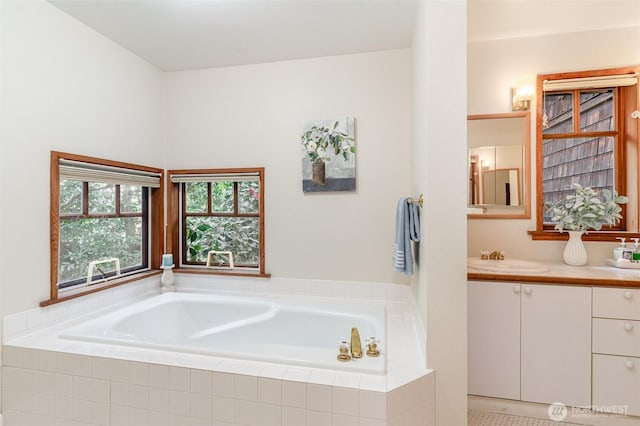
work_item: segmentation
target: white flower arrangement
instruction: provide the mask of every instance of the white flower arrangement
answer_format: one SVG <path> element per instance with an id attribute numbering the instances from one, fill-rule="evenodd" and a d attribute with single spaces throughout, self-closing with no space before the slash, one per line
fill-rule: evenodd
<path id="1" fill-rule="evenodd" d="M 354 138 L 345 133 L 336 130 L 340 122 L 336 120 L 332 129 L 327 127 L 314 125 L 309 130 L 304 132 L 301 137 L 301 142 L 305 149 L 311 163 L 329 161 L 330 157 L 327 152 L 330 148 L 334 155 L 342 155 L 345 161 L 349 160 L 349 155 L 356 152 L 353 144 Z"/>
<path id="2" fill-rule="evenodd" d="M 564 230 L 585 232 L 590 229 L 596 230 L 600 230 L 604 224 L 613 225 L 619 222 L 622 217 L 620 204 L 625 204 L 629 200 L 624 196 L 620 196 L 613 192 L 607 189 L 602 189 L 603 201 L 598 194 L 592 187 L 584 187 L 574 182 L 575 195 L 569 195 L 563 200 L 545 203 L 548 212 L 552 214 L 551 222 L 555 222 L 555 228 L 561 232 Z"/>

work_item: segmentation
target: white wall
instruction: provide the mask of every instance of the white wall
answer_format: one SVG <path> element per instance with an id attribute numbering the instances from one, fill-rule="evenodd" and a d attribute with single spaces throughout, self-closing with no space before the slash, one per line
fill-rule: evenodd
<path id="1" fill-rule="evenodd" d="M 3 118 L 0 153 L 0 174 L 2 213 L 0 225 L 0 248 L 3 254 L 0 258 L 0 289 L 2 293 L 1 312 L 5 315 L 31 308 L 49 297 L 49 163 L 50 149 L 162 167 L 164 160 L 163 133 L 163 76 L 160 71 L 44 1 L 4 1 L 0 3 L 2 10 L 2 88 L 1 105 Z"/>
<path id="2" fill-rule="evenodd" d="M 395 210 L 398 198 L 411 195 L 410 176 L 410 50 L 405 49 L 371 53 L 173 73 L 167 75 L 166 106 L 167 163 L 169 168 L 202 168 L 264 166 L 266 181 L 266 268 L 273 276 L 286 277 L 406 283 L 406 277 L 393 271 L 391 257 L 394 238 Z M 300 140 L 303 121 L 336 117 L 355 116 L 357 163 L 357 191 L 341 193 L 303 193 L 301 181 L 302 155 Z"/>
<path id="3" fill-rule="evenodd" d="M 640 26 L 637 27 L 492 41 L 468 43 L 468 114 L 501 113 L 510 111 L 510 89 L 526 75 L 534 85 L 536 74 L 629 66 L 640 64 Z M 554 261 L 561 261 L 565 241 L 532 241 L 526 230 L 535 229 L 536 206 L 535 199 L 536 188 L 535 161 L 535 101 L 532 105 L 531 166 L 532 173 L 531 204 L 532 216 L 530 220 L 502 220 L 472 219 L 468 221 L 468 256 L 477 256 L 481 249 L 493 250 L 504 249 L 509 257 Z M 601 262 L 610 255 L 616 243 L 585 242 L 590 263 Z"/>
<path id="4" fill-rule="evenodd" d="M 427 342 L 427 366 L 436 371 L 436 425 L 466 426 L 467 384 L 466 262 L 466 190 L 467 184 L 466 145 L 466 2 L 445 2 L 427 1 L 418 3 L 412 47 L 412 185 L 415 193 L 424 192 L 425 206 L 422 211 L 422 230 L 420 246 L 419 265 L 412 284 L 426 328 Z"/>

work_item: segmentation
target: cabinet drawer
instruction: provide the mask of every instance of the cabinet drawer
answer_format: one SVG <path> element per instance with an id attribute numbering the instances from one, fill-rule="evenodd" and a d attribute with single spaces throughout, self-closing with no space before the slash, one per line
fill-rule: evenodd
<path id="1" fill-rule="evenodd" d="M 627 414 L 632 415 L 640 415 L 640 358 L 593 354 L 593 395 L 592 406 L 607 408 L 611 410 L 622 409 L 626 406 Z"/>
<path id="2" fill-rule="evenodd" d="M 612 288 L 603 288 L 593 287 L 593 317 L 616 318 L 634 320 L 640 320 L 640 289 Z"/>
<path id="3" fill-rule="evenodd" d="M 592 326 L 593 334 L 592 349 L 593 353 L 631 356 L 640 357 L 640 321 L 594 318 Z"/>

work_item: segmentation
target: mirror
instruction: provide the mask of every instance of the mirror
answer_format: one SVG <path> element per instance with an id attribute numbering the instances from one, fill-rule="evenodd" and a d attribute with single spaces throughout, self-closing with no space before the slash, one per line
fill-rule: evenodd
<path id="1" fill-rule="evenodd" d="M 530 218 L 530 112 L 520 112 L 497 114 L 469 115 L 467 132 L 468 144 L 468 218 Z"/>

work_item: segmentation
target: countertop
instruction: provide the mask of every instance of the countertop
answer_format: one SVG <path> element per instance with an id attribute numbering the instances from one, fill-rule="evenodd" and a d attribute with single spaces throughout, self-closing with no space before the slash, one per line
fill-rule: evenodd
<path id="1" fill-rule="evenodd" d="M 595 261 L 583 266 L 572 266 L 561 263 L 540 262 L 549 266 L 549 271 L 542 273 L 531 273 L 526 275 L 515 273 L 495 273 L 476 270 L 468 268 L 468 281 L 496 281 L 542 283 L 566 285 L 596 286 L 611 287 L 635 287 L 640 288 L 640 269 L 627 269 L 610 266 L 604 260 L 600 262 Z"/>

